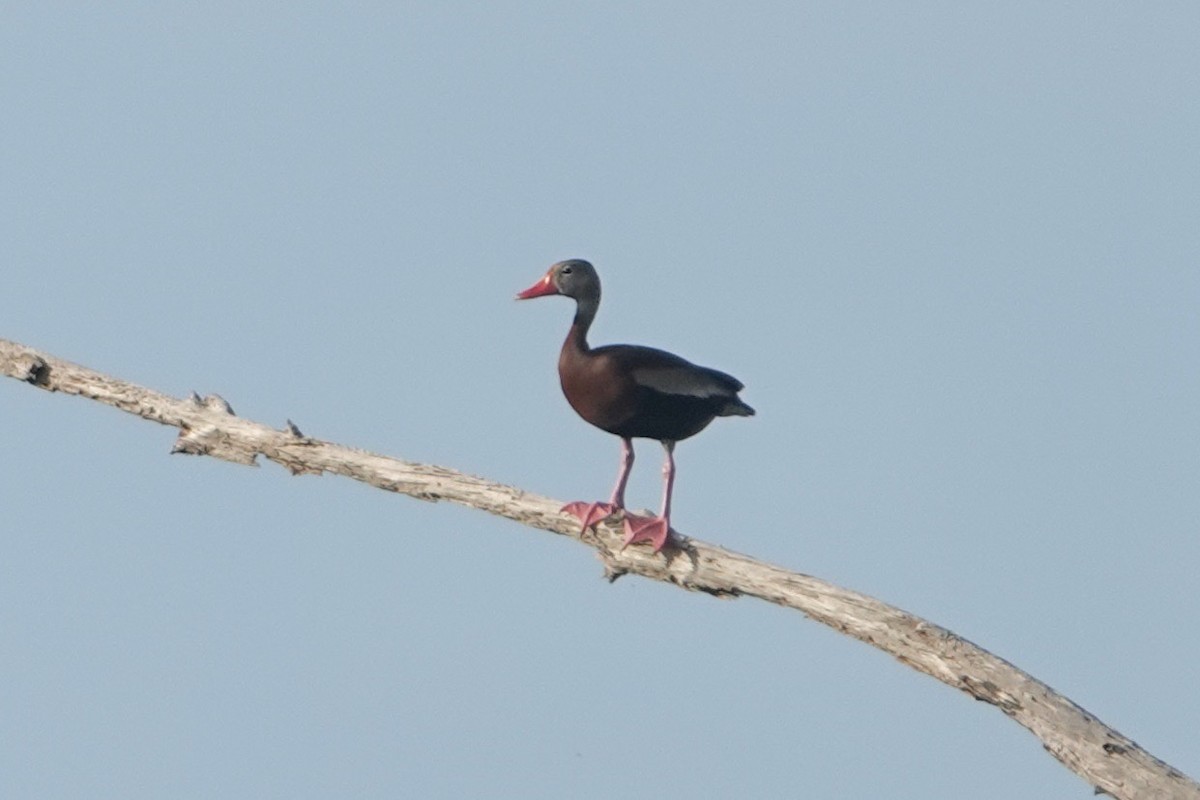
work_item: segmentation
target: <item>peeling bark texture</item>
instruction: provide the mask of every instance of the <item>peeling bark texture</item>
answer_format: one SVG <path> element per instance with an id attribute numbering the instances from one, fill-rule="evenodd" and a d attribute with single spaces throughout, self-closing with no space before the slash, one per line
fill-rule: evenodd
<path id="1" fill-rule="evenodd" d="M 797 611 L 894 656 L 899 661 L 995 707 L 1037 736 L 1047 751 L 1101 793 L 1128 800 L 1200 800 L 1200 784 L 1155 757 L 1060 694 L 1008 662 L 941 627 L 865 595 L 684 536 L 660 555 L 638 545 L 621 551 L 619 522 L 611 521 L 581 537 L 578 520 L 561 512 L 562 502 L 439 466 L 408 462 L 305 436 L 290 420 L 279 430 L 238 417 L 220 396 L 176 398 L 90 370 L 0 338 L 0 373 L 43 389 L 82 396 L 180 430 L 171 452 L 212 456 L 240 464 L 256 465 L 259 455 L 282 465 L 295 475 L 333 473 L 427 501 L 450 501 L 579 541 L 596 550 L 610 581 L 629 573 L 721 597 L 753 597 Z"/>

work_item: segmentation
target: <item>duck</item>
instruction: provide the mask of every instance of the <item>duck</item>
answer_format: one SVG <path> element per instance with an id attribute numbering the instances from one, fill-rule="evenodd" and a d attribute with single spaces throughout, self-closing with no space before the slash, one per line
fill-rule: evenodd
<path id="1" fill-rule="evenodd" d="M 671 538 L 671 501 L 676 470 L 674 452 L 676 444 L 701 432 L 717 417 L 754 416 L 756 411 L 738 397 L 745 385 L 727 373 L 693 363 L 673 353 L 644 345 L 614 344 L 591 348 L 587 336 L 601 303 L 601 282 L 595 267 L 584 259 L 568 259 L 553 264 L 536 283 L 516 295 L 519 300 L 560 295 L 575 300 L 575 314 L 559 355 L 558 368 L 561 387 L 567 402 L 584 421 L 621 439 L 620 463 L 616 484 L 607 502 L 574 501 L 561 509 L 580 520 L 582 533 L 618 513 L 623 514 L 623 549 L 634 543 L 648 542 L 658 554 Z M 636 515 L 625 510 L 625 491 L 635 458 L 633 443 L 634 438 L 656 439 L 664 448 L 662 509 L 656 517 Z"/>

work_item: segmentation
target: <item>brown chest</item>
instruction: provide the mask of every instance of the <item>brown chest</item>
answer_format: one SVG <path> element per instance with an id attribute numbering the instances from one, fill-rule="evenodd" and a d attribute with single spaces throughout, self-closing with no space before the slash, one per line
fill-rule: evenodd
<path id="1" fill-rule="evenodd" d="M 609 432 L 618 428 L 636 412 L 637 387 L 630 376 L 622 372 L 614 362 L 607 357 L 575 352 L 570 348 L 564 348 L 559 361 L 560 382 L 565 396 L 572 408 L 586 421 Z"/>

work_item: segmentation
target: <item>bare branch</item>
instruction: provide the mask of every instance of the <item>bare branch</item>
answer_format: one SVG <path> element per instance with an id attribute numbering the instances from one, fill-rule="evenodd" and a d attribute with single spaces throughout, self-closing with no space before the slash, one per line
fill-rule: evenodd
<path id="1" fill-rule="evenodd" d="M 630 573 L 722 597 L 750 596 L 792 609 L 890 654 L 907 665 L 994 706 L 1036 735 L 1053 756 L 1099 791 L 1124 800 L 1200 800 L 1200 785 L 1150 754 L 1054 690 L 1004 660 L 941 627 L 865 595 L 684 536 L 679 547 L 657 555 L 639 546 L 621 552 L 619 523 L 602 525 L 595 535 L 579 536 L 577 519 L 560 512 L 561 502 L 443 467 L 403 461 L 304 436 L 289 419 L 282 431 L 238 417 L 220 396 L 176 398 L 81 367 L 0 338 L 0 372 L 44 389 L 83 396 L 180 430 L 171 452 L 211 456 L 253 466 L 260 455 L 298 474 L 334 473 L 423 500 L 454 502 L 583 542 L 597 551 L 611 580 Z"/>

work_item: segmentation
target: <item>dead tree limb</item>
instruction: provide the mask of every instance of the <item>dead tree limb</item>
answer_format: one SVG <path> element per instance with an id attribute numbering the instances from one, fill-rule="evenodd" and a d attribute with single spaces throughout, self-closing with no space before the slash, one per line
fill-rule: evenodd
<path id="1" fill-rule="evenodd" d="M 180 430 L 171 452 L 211 456 L 253 466 L 260 455 L 298 474 L 334 473 L 423 500 L 454 502 L 582 542 L 598 551 L 610 580 L 629 573 L 722 597 L 750 596 L 802 612 L 809 617 L 888 653 L 903 663 L 994 706 L 1038 737 L 1047 751 L 1099 791 L 1124 800 L 1200 800 L 1200 784 L 1155 757 L 1065 697 L 1008 662 L 941 627 L 865 595 L 687 537 L 680 537 L 680 546 L 655 555 L 643 546 L 621 551 L 618 526 L 608 522 L 595 535 L 579 536 L 578 520 L 560 512 L 561 502 L 447 468 L 404 461 L 305 436 L 289 421 L 281 431 L 237 416 L 220 396 L 175 398 L 62 360 L 0 338 L 0 373 L 43 389 L 83 396 Z"/>

